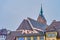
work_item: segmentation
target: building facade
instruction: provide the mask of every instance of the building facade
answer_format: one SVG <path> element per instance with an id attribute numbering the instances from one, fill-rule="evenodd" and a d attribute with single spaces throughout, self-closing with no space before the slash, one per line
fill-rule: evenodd
<path id="1" fill-rule="evenodd" d="M 55 20 L 50 24 L 52 25 L 48 25 L 46 20 L 43 14 L 42 5 L 41 6 L 41 10 L 37 19 L 38 20 L 35 20 L 31 18 L 24 19 L 17 29 L 15 30 L 17 31 L 12 31 L 7 35 L 6 40 L 60 40 L 60 21 L 55 21 Z"/>

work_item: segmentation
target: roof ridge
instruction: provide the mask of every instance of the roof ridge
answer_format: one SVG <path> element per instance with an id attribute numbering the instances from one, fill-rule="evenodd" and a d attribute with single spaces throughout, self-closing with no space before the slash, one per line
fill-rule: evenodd
<path id="1" fill-rule="evenodd" d="M 37 21 L 31 18 L 29 16 L 28 19 L 32 19 L 32 20 Z M 37 22 L 38 22 L 38 21 Z"/>
<path id="2" fill-rule="evenodd" d="M 32 29 L 33 29 L 33 25 L 31 23 L 29 19 L 26 19 L 29 23 Z"/>
<path id="3" fill-rule="evenodd" d="M 35 29 L 36 30 L 43 31 L 43 30 L 36 28 L 34 28 L 29 19 L 27 19 L 31 26 L 33 30 Z"/>
<path id="4" fill-rule="evenodd" d="M 39 23 L 41 23 L 31 18 L 27 18 L 30 19 L 31 19 Z"/>

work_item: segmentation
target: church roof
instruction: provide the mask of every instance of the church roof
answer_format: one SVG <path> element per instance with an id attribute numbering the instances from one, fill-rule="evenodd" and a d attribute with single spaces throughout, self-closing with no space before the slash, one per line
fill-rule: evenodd
<path id="1" fill-rule="evenodd" d="M 43 24 L 33 19 L 29 18 L 28 18 L 35 29 L 36 28 L 44 30 L 45 29 L 47 25 L 45 24 Z"/>
<path id="2" fill-rule="evenodd" d="M 45 24 L 43 24 L 33 19 L 29 18 L 25 19 L 23 21 L 17 29 L 18 30 L 33 30 L 33 28 L 41 29 L 41 32 L 43 29 L 44 31 L 47 25 Z"/>
<path id="3" fill-rule="evenodd" d="M 39 15 L 37 19 L 37 21 L 43 23 L 43 24 L 47 24 L 46 20 L 43 14 L 42 6 L 41 4 L 41 9 Z"/>
<path id="4" fill-rule="evenodd" d="M 39 16 L 40 16 L 45 20 L 46 20 L 43 14 L 42 4 L 41 3 L 41 8 Z"/>
<path id="5" fill-rule="evenodd" d="M 40 15 L 39 13 L 39 17 L 43 17 L 41 18 L 44 19 L 46 21 L 45 17 L 43 16 L 45 15 Z"/>

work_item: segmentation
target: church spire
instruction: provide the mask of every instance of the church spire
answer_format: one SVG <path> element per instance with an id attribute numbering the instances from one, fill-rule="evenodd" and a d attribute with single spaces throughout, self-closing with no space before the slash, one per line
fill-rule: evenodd
<path id="1" fill-rule="evenodd" d="M 41 8 L 40 13 L 41 17 L 43 14 L 42 5 L 41 3 Z"/>
<path id="2" fill-rule="evenodd" d="M 41 5 L 40 14 L 39 14 L 44 20 L 45 18 L 43 14 L 42 3 Z"/>
<path id="3" fill-rule="evenodd" d="M 37 21 L 41 23 L 46 24 L 46 20 L 43 14 L 42 5 L 41 3 L 41 9 L 39 15 L 37 19 Z"/>

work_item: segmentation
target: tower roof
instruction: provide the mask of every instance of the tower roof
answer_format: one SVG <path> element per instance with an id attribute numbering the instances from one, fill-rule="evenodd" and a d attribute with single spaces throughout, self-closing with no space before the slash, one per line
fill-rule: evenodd
<path id="1" fill-rule="evenodd" d="M 41 9 L 40 13 L 42 14 L 39 15 L 43 15 L 42 4 L 41 5 Z"/>
<path id="2" fill-rule="evenodd" d="M 42 23 L 46 23 L 46 20 L 43 14 L 42 3 L 41 5 L 41 9 L 39 15 L 37 19 L 37 21 Z"/>
<path id="3" fill-rule="evenodd" d="M 42 4 L 41 3 L 41 8 L 39 16 L 41 16 L 44 20 L 45 18 L 43 14 Z"/>

